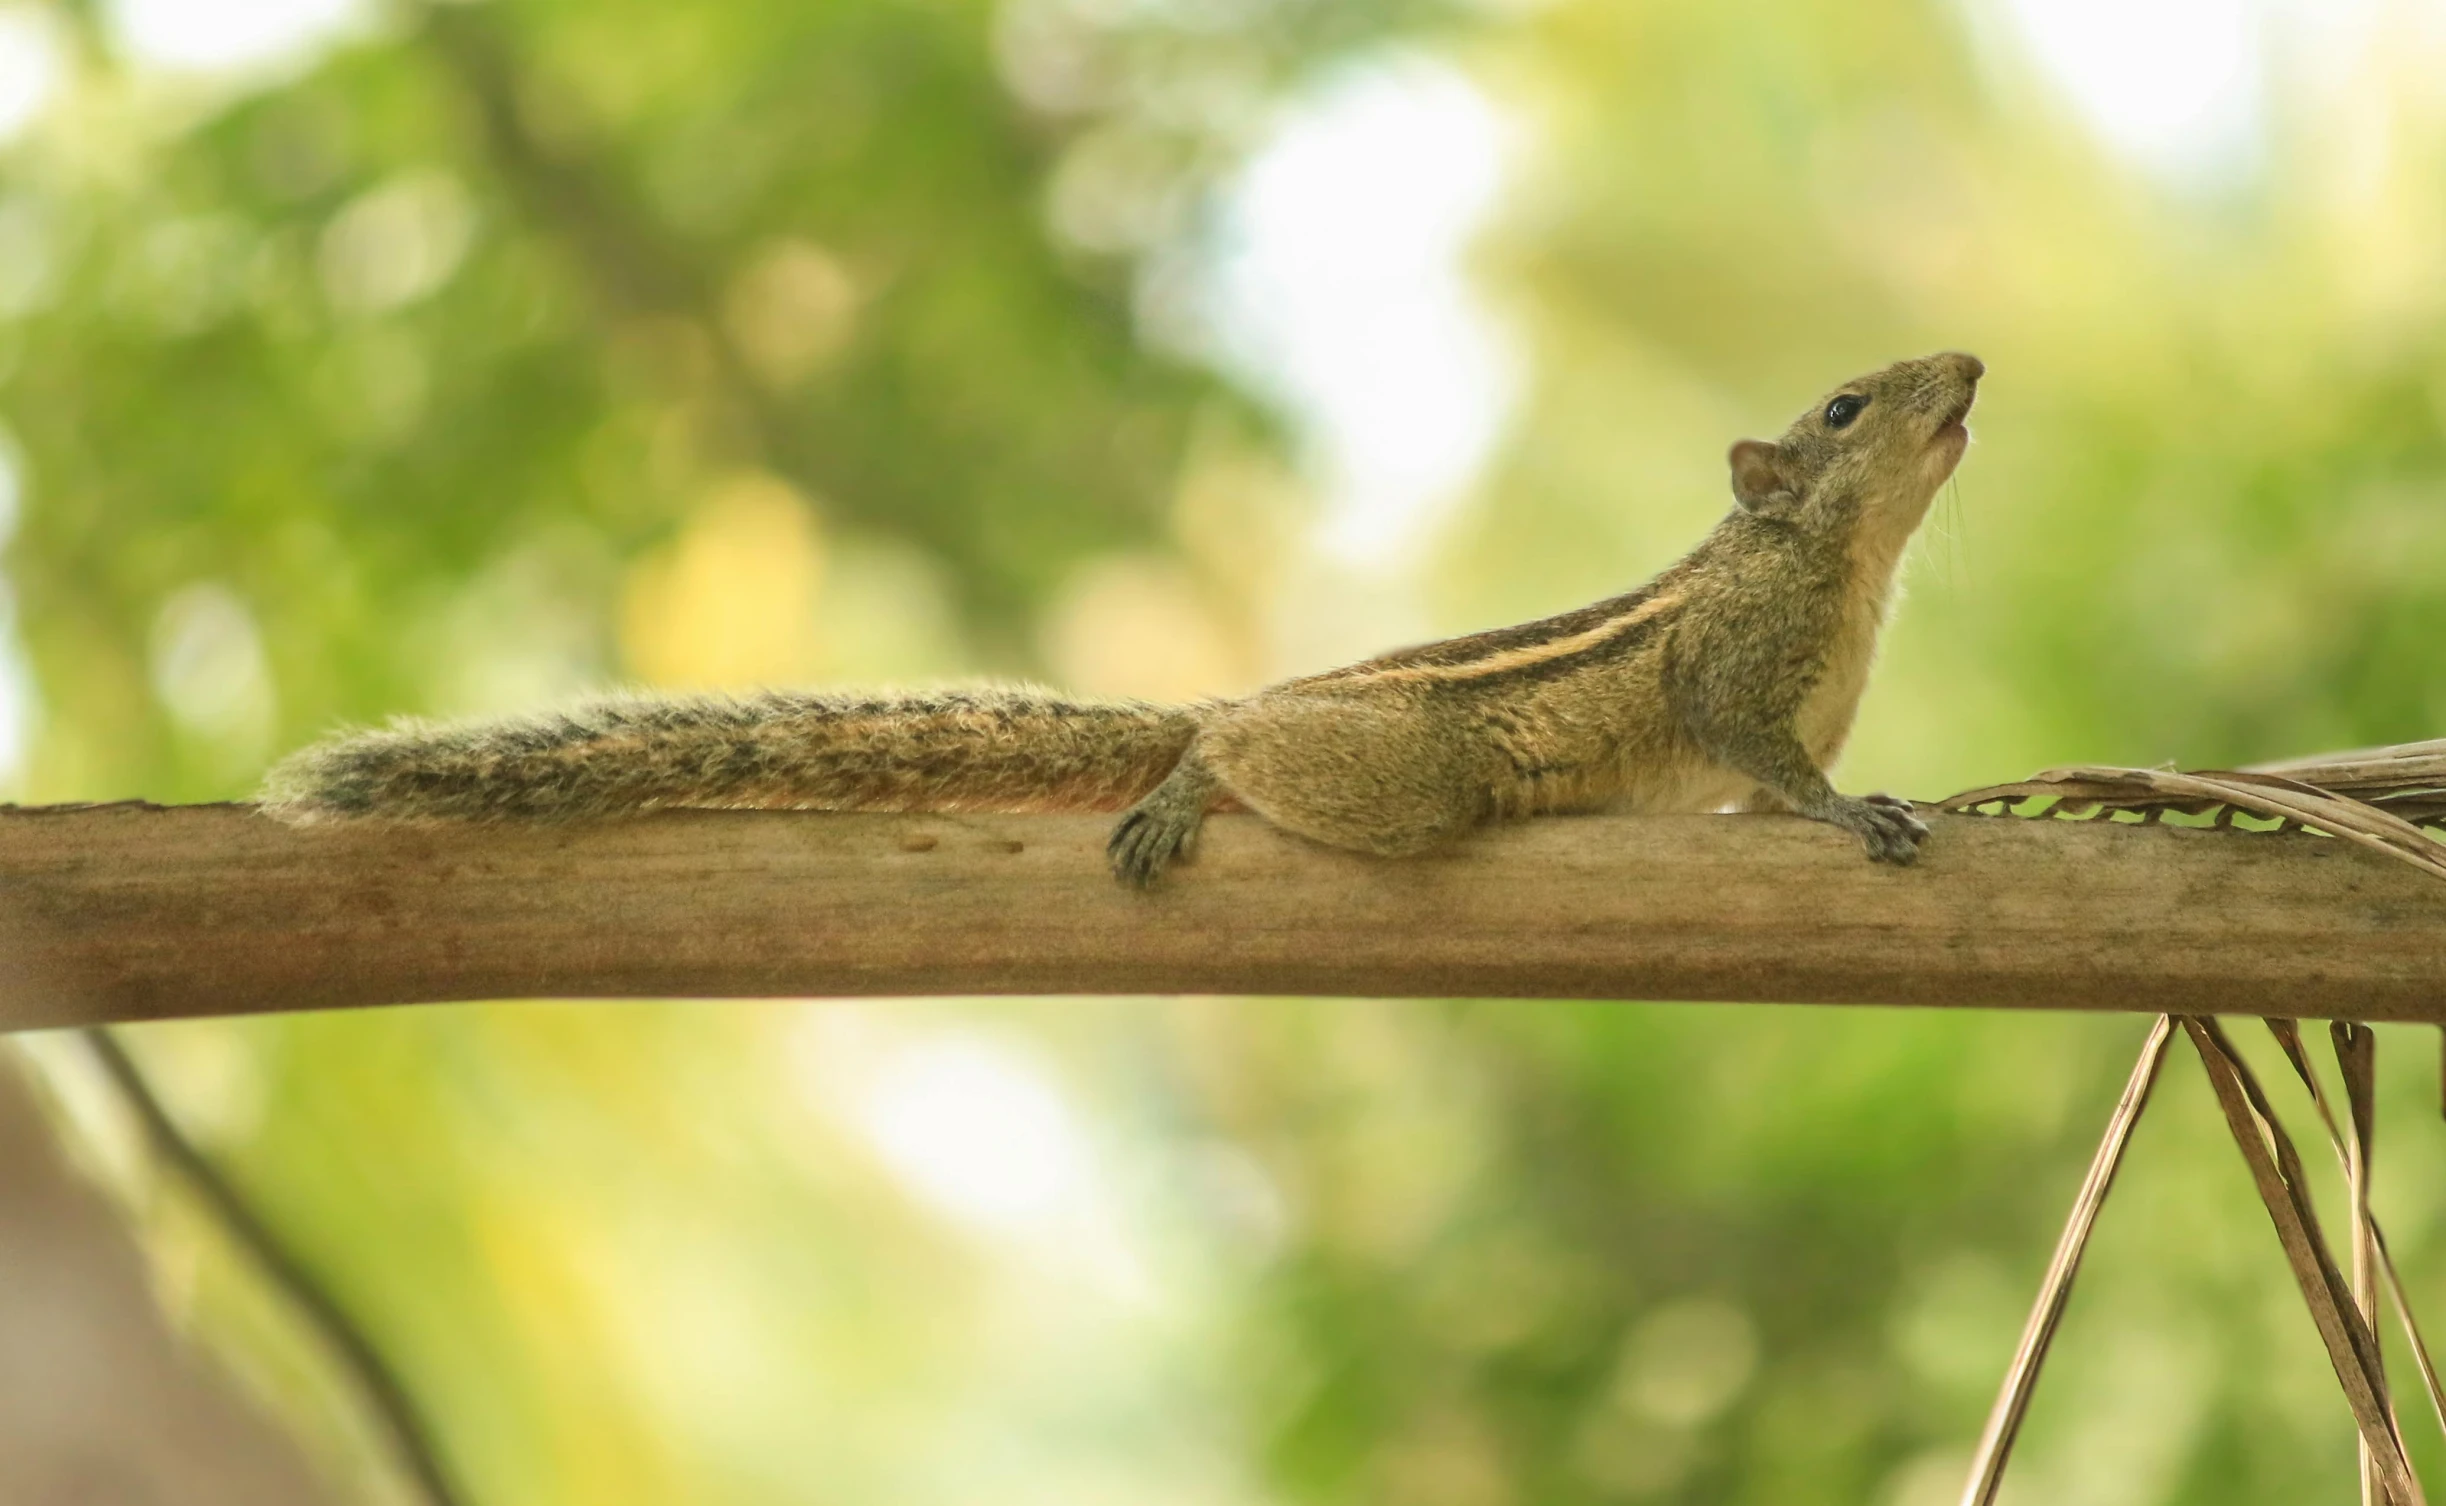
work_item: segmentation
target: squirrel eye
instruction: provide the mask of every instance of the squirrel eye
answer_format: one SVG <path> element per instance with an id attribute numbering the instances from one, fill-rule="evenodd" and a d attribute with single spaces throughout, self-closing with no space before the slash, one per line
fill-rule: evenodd
<path id="1" fill-rule="evenodd" d="M 1825 423 L 1831 428 L 1840 429 L 1849 425 L 1867 405 L 1867 398 L 1846 394 L 1834 398 L 1828 405 L 1824 414 Z"/>

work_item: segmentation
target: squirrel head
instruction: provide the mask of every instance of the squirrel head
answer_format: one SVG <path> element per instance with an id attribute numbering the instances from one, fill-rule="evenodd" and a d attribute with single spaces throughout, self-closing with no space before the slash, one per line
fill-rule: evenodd
<path id="1" fill-rule="evenodd" d="M 1953 473 L 1969 442 L 1965 423 L 1985 366 L 1971 354 L 1945 352 L 1888 366 L 1835 388 L 1795 421 L 1778 441 L 1741 440 L 1729 453 L 1735 498 L 1746 511 L 1852 535 L 1870 531 L 1899 547 L 1922 519 L 1938 487 Z"/>

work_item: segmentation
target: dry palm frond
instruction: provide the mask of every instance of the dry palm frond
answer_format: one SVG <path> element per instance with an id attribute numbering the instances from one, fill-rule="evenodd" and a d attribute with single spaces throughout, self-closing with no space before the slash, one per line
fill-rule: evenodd
<path id="1" fill-rule="evenodd" d="M 2434 1413 L 2446 1426 L 2446 1398 L 2367 1197 L 2374 1075 L 2368 1027 L 2342 1023 L 2332 1029 L 2351 1119 L 2349 1136 L 2322 1088 L 2293 1021 L 2268 1020 L 2289 1063 L 2307 1086 L 2350 1185 L 2353 1209 L 2353 1277 L 2340 1272 L 2317 1223 L 2298 1154 L 2252 1073 L 2213 1018 L 2160 1016 L 2083 1185 L 1988 1423 L 1962 1499 L 1965 1506 L 1991 1503 L 2105 1195 L 2176 1024 L 2190 1036 L 2272 1221 L 2359 1429 L 2364 1506 L 2419 1506 L 2423 1499 L 2388 1391 L 2376 1324 L 2377 1284 L 2383 1279 L 2401 1318 Z M 2429 742 L 2330 754 L 2241 770 L 2179 771 L 2087 766 L 2050 770 L 2023 781 L 1966 791 L 1938 803 L 1944 810 L 2085 820 L 2128 814 L 2152 824 L 2172 812 L 2231 827 L 2242 813 L 2352 841 L 2446 880 L 2446 812 L 2446 738 Z"/>
<path id="2" fill-rule="evenodd" d="M 2423 828 L 2446 833 L 2446 738 L 2391 747 L 2330 754 L 2241 770 L 2179 771 L 2079 765 L 2044 772 L 2026 780 L 1966 791 L 1938 802 L 1942 810 L 2097 820 L 2124 811 L 2152 823 L 2170 812 L 2213 817 L 2217 827 L 2229 826 L 2238 812 L 2279 821 L 2281 829 L 2304 828 L 2373 848 L 2446 880 L 2446 847 Z"/>

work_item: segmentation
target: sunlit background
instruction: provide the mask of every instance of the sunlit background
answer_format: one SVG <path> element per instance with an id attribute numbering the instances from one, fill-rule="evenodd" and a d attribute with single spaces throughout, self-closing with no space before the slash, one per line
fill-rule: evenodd
<path id="1" fill-rule="evenodd" d="M 1029 675 L 1089 693 L 1211 695 L 1409 641 L 1579 605 L 1667 564 L 1727 506 L 1722 454 L 1855 370 L 1950 346 L 1989 363 L 1972 454 L 1930 521 L 1841 783 L 1931 796 L 2065 762 L 2221 764 L 2446 733 L 2446 9 L 2432 0 L 757 0 L 5 0 L 0 14 L 0 764 L 20 800 L 242 798 L 275 755 L 343 721 L 528 707 L 607 682 L 692 686 Z M 652 1504 L 1950 1503 L 2048 1247 L 2140 1034 L 2135 1020 L 1583 1004 L 1149 999 L 489 1006 L 154 1027 L 126 1034 L 180 1117 L 359 1316 L 432 1418 L 448 1468 L 483 1506 Z M 2348 1499 L 2350 1419 L 2209 1098 L 2178 1059 L 2108 1215 L 2006 1499 L 2104 1506 Z M 413 1501 L 330 1358 L 141 1146 L 74 1041 L 28 1040 L 29 1081 L 140 1238 L 158 1300 L 296 1455 L 294 1500 Z M 59 1397 L 114 1388 L 72 1327 L 0 1380 L 0 1465 L 69 1499 L 251 1500 L 211 1442 L 136 1405 L 60 1444 Z M 2379 1202 L 2416 1293 L 2446 1313 L 2446 1155 L 2429 1040 L 2387 1031 Z"/>

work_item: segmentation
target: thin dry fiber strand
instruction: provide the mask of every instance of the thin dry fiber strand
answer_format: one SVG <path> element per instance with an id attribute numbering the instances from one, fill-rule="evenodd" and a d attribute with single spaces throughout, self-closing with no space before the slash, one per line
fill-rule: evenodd
<path id="1" fill-rule="evenodd" d="M 2356 1311 L 2370 1330 L 2383 1377 L 2383 1333 L 2378 1324 L 2376 1284 L 2376 1229 L 2369 1196 L 2375 1121 L 2375 1038 L 2370 1027 L 2354 1022 L 2330 1022 L 2331 1037 L 2340 1072 L 2346 1084 L 2353 1139 L 2344 1165 L 2350 1191 L 2353 1226 L 2351 1292 Z M 2382 1506 L 2384 1486 L 2369 1443 L 2364 1438 L 2357 1443 L 2362 1506 Z M 2400 1438 L 2401 1422 L 2388 1396 L 2389 1422 Z"/>
<path id="2" fill-rule="evenodd" d="M 2296 1020 L 2270 1018 L 2265 1022 L 2309 1093 L 2326 1128 L 2339 1165 L 2353 1183 L 2354 1202 L 2370 1250 L 2411 1349 L 2441 1434 L 2446 1432 L 2446 1392 L 2412 1310 L 2383 1229 L 2367 1205 L 2369 1146 L 2374 1120 L 2374 1036 L 2369 1026 L 2337 1024 L 2335 1043 L 2354 1126 L 2354 1144 L 2350 1147 L 2304 1046 Z M 2341 1032 L 2353 1031 L 2350 1046 Z M 2362 1283 L 2356 1276 L 2356 1297 Z"/>
<path id="3" fill-rule="evenodd" d="M 2299 1156 L 2249 1068 L 2213 1018 L 2186 1016 L 2180 1020 L 2198 1051 L 2220 1105 L 2272 1219 L 2381 1482 L 2394 1506 L 2426 1506 L 2391 1408 L 2375 1330 L 2363 1320 L 2349 1284 L 2335 1264 L 2320 1230 Z"/>
<path id="4" fill-rule="evenodd" d="M 2155 1082 L 2174 1028 L 2173 1017 L 2160 1015 L 2152 1027 L 2076 1199 L 1980 1441 L 1962 1498 L 1962 1506 L 1991 1506 L 2065 1307 L 2095 1223 Z"/>
<path id="5" fill-rule="evenodd" d="M 2178 771 L 2107 766 L 2074 766 L 2042 772 L 2026 780 L 1966 791 L 1938 803 L 1948 811 L 2093 819 L 2127 811 L 2153 823 L 2169 812 L 2214 816 L 2216 826 L 2228 826 L 2240 811 L 2353 841 L 2446 879 L 2446 847 L 2423 828 L 2446 832 L 2446 738 L 2389 747 L 2328 754 L 2241 770 Z"/>

